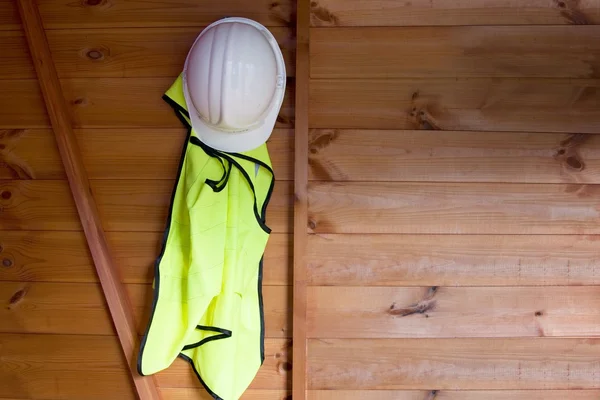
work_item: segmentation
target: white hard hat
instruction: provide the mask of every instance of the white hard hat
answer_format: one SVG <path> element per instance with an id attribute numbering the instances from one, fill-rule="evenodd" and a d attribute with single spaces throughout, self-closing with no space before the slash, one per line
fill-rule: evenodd
<path id="1" fill-rule="evenodd" d="M 194 43 L 186 59 L 183 77 L 183 88 L 192 126 L 201 141 L 213 148 L 228 152 L 240 152 L 253 149 L 265 143 L 271 134 L 284 98 L 286 81 L 286 74 L 283 56 L 275 39 L 266 27 L 252 20 L 244 18 L 225 18 L 212 24 L 202 31 Z"/>

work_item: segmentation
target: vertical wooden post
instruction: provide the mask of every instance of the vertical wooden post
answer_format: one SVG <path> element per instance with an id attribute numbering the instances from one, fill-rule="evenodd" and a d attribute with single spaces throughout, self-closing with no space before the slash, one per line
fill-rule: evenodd
<path id="1" fill-rule="evenodd" d="M 34 0 L 17 0 L 19 11 L 40 86 L 70 187 L 87 241 L 106 300 L 140 400 L 160 399 L 160 395 L 153 378 L 140 376 L 136 369 L 136 357 L 138 346 L 137 332 L 131 304 L 109 249 L 95 201 L 92 195 L 90 186 L 74 133 L 72 129 L 70 117 L 50 51 L 40 15 Z"/>
<path id="2" fill-rule="evenodd" d="M 294 235 L 293 264 L 294 268 L 293 297 L 293 361 L 292 398 L 296 400 L 305 400 L 307 387 L 307 364 L 306 360 L 307 344 L 306 336 L 307 282 L 306 260 L 308 209 L 307 189 L 308 183 L 308 155 L 309 127 L 308 114 L 309 92 L 309 42 L 310 0 L 297 0 L 297 9 L 296 33 L 297 39 L 296 70 L 295 125 L 295 164 L 294 184 L 295 192 L 294 215 Z"/>

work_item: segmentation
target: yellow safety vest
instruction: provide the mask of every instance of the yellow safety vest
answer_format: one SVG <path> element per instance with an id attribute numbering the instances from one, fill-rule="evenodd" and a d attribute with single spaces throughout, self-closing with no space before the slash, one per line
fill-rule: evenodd
<path id="1" fill-rule="evenodd" d="M 191 127 L 183 94 L 181 75 L 163 97 L 174 107 L 176 113 L 189 130 L 183 151 L 178 178 L 174 190 L 162 251 L 155 264 L 153 309 L 147 331 L 142 341 L 138 362 L 138 370 L 141 375 L 153 374 L 168 367 L 178 355 L 190 363 L 201 383 L 215 399 L 237 400 L 252 381 L 264 359 L 264 320 L 261 289 L 262 283 L 262 259 L 270 231 L 265 222 L 265 212 L 274 184 L 274 176 L 266 144 L 245 153 L 226 153 L 211 148 L 200 141 Z"/>

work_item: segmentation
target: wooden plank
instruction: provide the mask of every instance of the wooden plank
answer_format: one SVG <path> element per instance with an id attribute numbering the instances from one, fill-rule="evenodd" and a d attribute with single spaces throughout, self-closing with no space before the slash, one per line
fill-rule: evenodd
<path id="1" fill-rule="evenodd" d="M 312 128 L 410 129 L 470 130 L 481 131 L 511 131 L 597 133 L 600 122 L 600 80 L 480 78 L 466 79 L 444 79 L 440 78 L 424 79 L 415 79 L 357 80 L 312 80 L 310 86 L 310 123 Z"/>
<path id="2" fill-rule="evenodd" d="M 108 397 L 117 399 L 135 399 L 122 360 L 121 352 L 116 337 L 106 336 L 11 334 L 0 334 L 0 354 L 3 361 L 0 365 L 0 397 L 76 400 L 84 399 L 103 400 Z M 287 351 L 289 344 L 288 339 L 266 339 L 265 344 L 266 360 L 250 388 L 254 389 L 285 390 L 287 385 L 287 371 L 290 367 Z M 183 387 L 198 388 L 199 384 L 190 366 L 183 360 L 177 359 L 170 368 L 156 375 L 163 387 Z"/>
<path id="3" fill-rule="evenodd" d="M 296 63 L 297 77 L 295 121 L 294 174 L 294 217 L 293 280 L 293 358 L 295 365 L 292 377 L 292 397 L 296 400 L 305 400 L 307 387 L 307 318 L 307 238 L 306 225 L 308 218 L 308 157 L 309 125 L 309 94 L 310 56 L 309 52 L 310 36 L 310 9 L 312 3 L 307 0 L 301 0 L 297 2 L 296 21 L 297 48 Z"/>
<path id="4" fill-rule="evenodd" d="M 539 236 L 517 235 L 382 235 L 335 235 L 309 235 L 308 271 L 310 285 L 343 286 L 534 286 L 561 285 L 600 285 L 598 244 L 599 236 L 572 235 L 543 235 Z"/>
<path id="5" fill-rule="evenodd" d="M 46 33 L 58 75 L 63 78 L 110 77 L 175 77 L 181 73 L 187 53 L 197 36 L 204 27 L 191 28 L 149 28 L 77 29 L 50 30 Z M 3 50 L 3 56 L 0 62 L 0 79 L 35 79 L 35 73 L 29 54 L 25 38 L 21 31 L 3 31 L 0 24 L 0 46 Z M 294 61 L 295 43 L 292 32 L 289 28 L 275 27 L 270 29 L 278 41 L 284 55 L 287 75 L 293 78 L 295 69 Z"/>
<path id="6" fill-rule="evenodd" d="M 600 290 L 597 286 L 515 287 L 494 288 L 488 287 L 432 287 L 310 287 L 308 291 L 308 336 L 312 338 L 433 338 L 478 337 L 590 337 L 600 335 Z"/>
<path id="7" fill-rule="evenodd" d="M 600 183 L 600 135 L 493 132 L 420 131 L 311 130 L 309 165 L 311 180 L 340 181 L 410 181 L 451 182 L 589 183 Z"/>
<path id="8" fill-rule="evenodd" d="M 596 0 L 560 1 L 530 0 L 526 2 L 497 0 L 414 0 L 407 2 L 399 2 L 395 0 L 380 0 L 367 2 L 360 0 L 317 0 L 313 5 L 311 22 L 313 26 L 369 26 L 432 25 L 498 25 L 595 24 L 600 23 L 600 9 Z"/>
<path id="9" fill-rule="evenodd" d="M 182 124 L 175 115 L 172 108 L 162 100 L 162 96 L 177 77 L 163 77 L 161 78 L 77 78 L 61 80 L 63 91 L 72 116 L 75 128 L 180 128 Z M 0 80 L 0 90 L 5 94 L 0 100 L 0 128 L 44 128 L 49 126 L 43 102 L 35 80 Z M 292 77 L 276 127 L 290 128 L 293 124 L 293 79 Z"/>
<path id="10" fill-rule="evenodd" d="M 21 30 L 20 18 L 15 2 L 11 1 L 2 1 L 0 4 L 0 31 L 9 30 Z"/>
<path id="11" fill-rule="evenodd" d="M 62 282 L 85 283 L 97 282 L 97 276 L 82 232 L 36 231 L 2 231 L 0 237 L 0 281 L 41 282 Z M 163 239 L 163 232 L 110 232 L 107 236 L 116 261 L 120 268 L 124 283 L 152 283 L 154 276 L 154 262 L 160 251 Z M 291 280 L 291 235 L 274 233 L 269 238 L 264 257 L 263 285 L 289 285 Z"/>
<path id="12" fill-rule="evenodd" d="M 0 79 L 8 79 L 31 78 L 35 79 L 35 72 L 33 67 L 24 35 L 20 30 L 14 31 L 2 31 L 3 24 L 2 21 L 3 16 L 2 13 L 7 11 L 2 9 L 5 4 L 10 2 L 1 2 L 0 7 L 0 47 L 2 50 L 2 56 L 0 60 Z"/>
<path id="13" fill-rule="evenodd" d="M 114 328 L 106 307 L 100 286 L 94 283 L 44 283 L 0 282 L 0 298 L 5 299 L 6 307 L 0 308 L 0 319 L 4 322 L 0 327 L 0 333 L 38 333 L 63 334 L 114 335 Z M 291 302 L 290 286 L 263 286 L 265 336 L 271 338 L 291 337 L 291 316 L 287 311 Z M 151 284 L 135 285 L 126 285 L 132 305 L 138 335 L 143 335 L 146 330 L 153 294 Z"/>
<path id="14" fill-rule="evenodd" d="M 185 127 L 158 129 L 85 129 L 75 131 L 88 175 L 91 179 L 172 179 L 176 177 L 180 161 L 182 145 L 187 133 Z M 52 132 L 46 129 L 0 129 L 0 179 L 65 179 L 64 170 Z M 268 142 L 268 146 L 277 181 L 291 180 L 293 176 L 293 129 L 275 129 Z"/>
<path id="15" fill-rule="evenodd" d="M 519 338 L 515 339 L 321 339 L 308 340 L 309 389 L 387 389 L 456 390 L 545 389 L 597 389 L 600 370 L 600 340 L 594 339 Z"/>
<path id="16" fill-rule="evenodd" d="M 44 104 L 37 80 L 32 79 L 24 80 L 10 79 L 12 80 L 0 80 L 0 90 L 3 94 L 0 98 L 0 129 L 15 129 L 28 127 L 33 128 L 49 127 L 50 123 L 47 116 Z"/>
<path id="17" fill-rule="evenodd" d="M 101 214 L 106 231 L 138 232 L 142 231 L 163 232 L 166 223 L 174 181 L 170 180 L 92 180 L 91 186 Z M 52 180 L 35 180 L 25 181 L 0 181 L 0 205 L 3 209 L 0 230 L 54 230 L 79 231 L 81 227 L 66 181 Z M 288 232 L 292 226 L 290 182 L 280 182 L 276 185 L 267 210 L 267 223 L 276 233 Z"/>
<path id="18" fill-rule="evenodd" d="M 600 186 L 575 184 L 549 184 L 529 185 L 525 184 L 395 183 L 310 183 L 309 188 L 309 228 L 315 233 L 404 233 L 423 234 L 427 233 L 478 234 L 600 234 L 600 209 L 597 198 L 600 193 Z"/>
<path id="19" fill-rule="evenodd" d="M 199 390 L 196 388 L 163 388 L 161 390 L 164 400 L 215 400 L 205 391 Z M 290 392 L 285 390 L 255 390 L 249 389 L 242 395 L 241 400 L 288 400 Z M 581 399 L 585 400 L 589 399 Z"/>
<path id="20" fill-rule="evenodd" d="M 311 33 L 311 78 L 388 78 L 439 77 L 541 77 L 564 78 L 600 78 L 600 60 L 591 58 L 589 54 L 600 52 L 600 26 L 576 26 L 470 26 L 448 27 L 406 27 L 314 28 Z"/>
<path id="21" fill-rule="evenodd" d="M 135 387 L 137 396 L 143 399 L 161 399 L 154 377 L 145 377 L 137 372 L 135 357 L 139 344 L 135 329 L 135 322 L 131 304 L 125 287 L 122 283 L 120 275 L 109 248 L 103 229 L 98 209 L 91 188 L 72 127 L 71 120 L 56 70 L 54 66 L 41 18 L 35 0 L 18 0 L 17 5 L 40 87 L 59 151 L 62 159 L 71 192 L 94 264 L 110 315 L 128 365 L 130 374 Z"/>
<path id="22" fill-rule="evenodd" d="M 102 28 L 127 27 L 160 27 L 205 26 L 221 18 L 231 16 L 244 17 L 256 20 L 267 26 L 286 26 L 290 24 L 293 5 L 289 0 L 274 2 L 267 0 L 263 0 L 256 2 L 248 2 L 244 0 L 229 0 L 217 2 L 210 0 L 179 0 L 175 3 L 168 0 L 153 1 L 149 0 L 132 1 L 128 0 L 85 0 L 79 3 L 74 3 L 70 0 L 46 0 L 40 3 L 40 8 L 46 28 L 54 29 L 61 28 L 89 28 L 93 27 Z"/>
<path id="23" fill-rule="evenodd" d="M 195 39 L 204 27 L 194 27 L 192 28 L 146 28 L 96 29 L 56 30 L 48 31 L 48 38 L 58 73 L 61 78 L 93 77 L 173 77 L 179 75 L 182 71 L 186 56 Z M 276 27 L 270 29 L 280 45 L 286 62 L 286 71 L 288 76 L 294 76 L 293 54 L 295 50 L 295 43 L 290 28 Z"/>
<path id="24" fill-rule="evenodd" d="M 470 391 L 456 391 L 446 390 L 442 391 L 433 389 L 420 391 L 383 390 L 312 390 L 308 392 L 308 400 L 424 400 L 500 400 L 562 400 L 566 399 L 573 400 L 596 400 L 600 395 L 600 391 L 596 390 L 520 390 Z"/>

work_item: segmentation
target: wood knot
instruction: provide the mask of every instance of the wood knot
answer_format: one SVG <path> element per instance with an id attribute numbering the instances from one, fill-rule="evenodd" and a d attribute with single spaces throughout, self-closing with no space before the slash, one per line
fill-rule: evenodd
<path id="1" fill-rule="evenodd" d="M 104 59 L 104 55 L 102 51 L 97 49 L 91 49 L 86 52 L 86 57 L 92 60 L 97 61 Z"/>
<path id="2" fill-rule="evenodd" d="M 539 317 L 544 315 L 543 311 L 536 311 L 535 314 L 536 317 Z"/>
<path id="3" fill-rule="evenodd" d="M 278 365 L 278 370 L 283 373 L 288 372 L 292 370 L 292 365 L 291 363 L 286 361 L 287 362 L 280 362 Z"/>
<path id="4" fill-rule="evenodd" d="M 395 316 L 404 317 L 416 314 L 421 314 L 428 318 L 429 318 L 428 312 L 433 311 L 436 305 L 434 298 L 438 290 L 438 286 L 431 286 L 427 291 L 423 299 L 422 300 L 407 307 L 397 308 L 396 303 L 392 303 L 388 311 L 387 312 L 391 315 Z"/>
<path id="5" fill-rule="evenodd" d="M 2 262 L 2 266 L 8 268 L 13 266 L 13 260 L 9 258 L 3 258 Z"/>
<path id="6" fill-rule="evenodd" d="M 554 157 L 555 159 L 563 164 L 568 168 L 575 171 L 579 172 L 585 169 L 585 164 L 579 155 L 578 148 L 582 145 L 584 140 L 587 140 L 587 138 L 579 139 L 573 138 L 561 142 L 562 147 L 557 150 Z"/>
<path id="7" fill-rule="evenodd" d="M 315 230 L 317 228 L 317 224 L 316 221 L 315 221 L 311 219 L 310 221 L 309 219 L 308 226 L 311 230 Z"/>
<path id="8" fill-rule="evenodd" d="M 331 25 L 335 26 L 339 25 L 339 18 L 334 14 L 330 11 L 324 7 L 320 6 L 315 0 L 310 3 L 311 7 L 311 16 L 315 25 L 321 26 L 326 25 Z"/>
<path id="9" fill-rule="evenodd" d="M 427 395 L 426 400 L 432 400 L 436 399 L 437 396 L 439 392 L 438 390 L 431 390 Z"/>
<path id="10" fill-rule="evenodd" d="M 88 102 L 86 98 L 76 98 L 73 102 L 74 105 L 79 105 L 83 106 L 87 105 Z"/>
<path id="11" fill-rule="evenodd" d="M 568 156 L 565 161 L 568 166 L 573 169 L 577 171 L 582 171 L 584 168 L 584 164 L 578 157 L 574 156 Z"/>
<path id="12" fill-rule="evenodd" d="M 581 10 L 580 5 L 580 0 L 555 0 L 556 5 L 560 11 L 560 15 L 565 19 L 571 24 L 580 25 L 590 25 L 594 23 L 588 15 Z"/>
<path id="13" fill-rule="evenodd" d="M 314 155 L 319 153 L 323 149 L 327 147 L 336 139 L 337 139 L 340 133 L 337 129 L 329 129 L 325 130 L 316 130 L 311 132 L 310 135 L 309 149 L 310 153 Z"/>
<path id="14" fill-rule="evenodd" d="M 10 191 L 6 190 L 4 191 L 2 191 L 2 193 L 0 195 L 1 198 L 5 200 L 9 200 L 12 196 L 12 193 Z"/>
<path id="15" fill-rule="evenodd" d="M 22 301 L 25 296 L 27 292 L 26 288 L 23 288 L 14 293 L 12 297 L 9 300 L 9 308 L 16 305 Z"/>
<path id="16" fill-rule="evenodd" d="M 83 0 L 83 4 L 86 6 L 90 6 L 92 7 L 101 5 L 106 0 Z"/>

